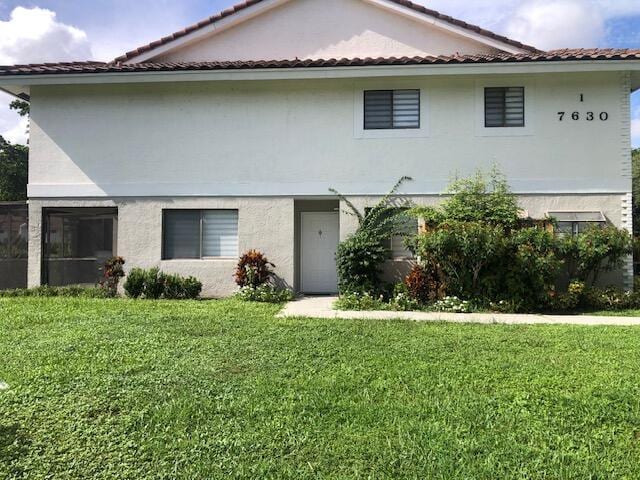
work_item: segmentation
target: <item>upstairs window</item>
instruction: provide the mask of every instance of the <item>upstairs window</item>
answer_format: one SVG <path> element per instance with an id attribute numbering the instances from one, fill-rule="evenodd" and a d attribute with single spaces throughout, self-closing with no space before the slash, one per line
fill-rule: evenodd
<path id="1" fill-rule="evenodd" d="M 415 129 L 420 129 L 420 90 L 416 89 L 409 90 L 373 90 L 364 92 L 364 130 Z"/>
<path id="2" fill-rule="evenodd" d="M 525 127 L 525 91 L 524 87 L 488 87 L 484 89 L 485 99 L 485 127 L 489 128 L 502 127 Z"/>
<path id="3" fill-rule="evenodd" d="M 224 257 L 238 257 L 238 210 L 164 210 L 163 240 L 163 259 L 194 259 Z"/>

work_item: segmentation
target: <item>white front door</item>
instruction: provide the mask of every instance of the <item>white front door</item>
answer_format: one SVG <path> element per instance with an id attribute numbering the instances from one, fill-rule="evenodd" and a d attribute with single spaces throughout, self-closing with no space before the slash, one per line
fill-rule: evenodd
<path id="1" fill-rule="evenodd" d="M 301 212 L 301 289 L 303 293 L 314 294 L 331 294 L 337 292 L 337 275 L 335 257 L 337 246 L 339 242 L 339 212 Z"/>

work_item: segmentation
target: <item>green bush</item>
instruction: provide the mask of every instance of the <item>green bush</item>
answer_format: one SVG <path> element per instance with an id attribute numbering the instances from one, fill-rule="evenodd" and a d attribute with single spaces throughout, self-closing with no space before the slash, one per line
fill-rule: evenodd
<path id="1" fill-rule="evenodd" d="M 26 289 L 0 290 L 0 297 L 68 297 L 91 298 L 107 298 L 111 297 L 109 292 L 101 288 L 91 287 L 75 286 L 55 287 L 44 285 L 42 286 Z"/>
<path id="2" fill-rule="evenodd" d="M 126 293 L 128 297 L 133 298 L 160 299 L 160 298 L 171 299 L 195 299 L 199 297 L 202 289 L 202 283 L 194 277 L 184 277 L 174 274 L 168 274 L 161 272 L 157 267 L 146 270 L 138 268 L 133 268 L 129 273 L 125 282 L 124 287 Z"/>
<path id="3" fill-rule="evenodd" d="M 406 213 L 403 207 L 409 207 L 408 203 L 398 197 L 396 193 L 403 183 L 411 179 L 407 177 L 402 177 L 385 197 L 373 207 L 361 212 L 345 197 L 334 189 L 330 190 L 335 194 L 348 206 L 351 212 L 358 220 L 359 224 L 357 230 L 337 247 L 336 260 L 338 279 L 338 285 L 340 293 L 365 292 L 376 294 L 382 291 L 383 285 L 380 279 L 381 267 L 388 257 L 389 252 L 383 243 L 397 233 L 402 231 Z"/>
<path id="4" fill-rule="evenodd" d="M 554 290 L 554 285 L 562 263 L 556 254 L 557 248 L 557 240 L 553 234 L 541 228 L 529 227 L 513 231 L 508 238 L 508 247 L 506 253 L 501 262 L 504 270 L 504 276 L 501 280 L 505 296 L 500 299 L 512 303 L 514 311 L 540 309 L 548 303 L 550 292 Z"/>
<path id="5" fill-rule="evenodd" d="M 255 287 L 248 285 L 240 288 L 235 297 L 244 301 L 249 301 L 265 303 L 281 303 L 293 300 L 294 299 L 294 295 L 292 291 L 288 289 L 281 289 L 269 284 L 262 284 Z"/>
<path id="6" fill-rule="evenodd" d="M 498 265 L 502 262 L 508 249 L 508 240 L 503 226 L 477 222 L 466 222 L 452 221 L 441 225 L 438 229 L 426 231 L 418 235 L 409 243 L 427 269 L 441 269 L 445 276 L 448 293 L 465 299 L 478 298 L 493 298 L 499 290 L 500 282 Z"/>
<path id="7" fill-rule="evenodd" d="M 134 268 L 130 270 L 127 276 L 123 287 L 127 296 L 131 298 L 140 298 L 144 292 L 145 278 L 145 271 L 140 268 Z"/>
<path id="8" fill-rule="evenodd" d="M 159 268 L 155 267 L 145 271 L 144 280 L 144 285 L 143 294 L 146 299 L 158 299 L 162 297 L 165 289 L 165 275 L 161 272 Z"/>
<path id="9" fill-rule="evenodd" d="M 340 292 L 378 292 L 382 286 L 379 278 L 381 271 L 380 267 L 388 257 L 388 250 L 379 239 L 365 232 L 361 232 L 350 237 L 339 244 L 336 253 L 336 264 L 338 275 Z"/>
<path id="10" fill-rule="evenodd" d="M 603 227 L 593 227 L 576 236 L 565 236 L 559 239 L 558 253 L 566 265 L 569 278 L 579 280 L 594 285 L 597 281 L 601 272 L 611 271 L 621 268 L 626 258 L 633 253 L 633 236 L 627 231 L 610 225 Z"/>
<path id="11" fill-rule="evenodd" d="M 202 283 L 193 277 L 183 277 L 173 274 L 162 274 L 161 276 L 164 282 L 164 289 L 162 295 L 164 299 L 194 299 L 199 297 L 202 289 Z"/>
<path id="12" fill-rule="evenodd" d="M 506 228 L 514 228 L 519 225 L 521 210 L 518 205 L 516 196 L 511 192 L 506 178 L 495 166 L 488 175 L 479 169 L 474 176 L 469 178 L 457 179 L 448 187 L 447 194 L 452 195 L 438 207 L 416 207 L 412 210 L 412 214 L 423 219 L 428 226 L 435 227 L 446 222 L 480 222 L 500 225 Z"/>

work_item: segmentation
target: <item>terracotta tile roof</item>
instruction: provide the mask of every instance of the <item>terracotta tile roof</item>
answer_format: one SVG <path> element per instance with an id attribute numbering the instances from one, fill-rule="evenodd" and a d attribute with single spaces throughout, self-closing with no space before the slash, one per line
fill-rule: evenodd
<path id="1" fill-rule="evenodd" d="M 207 26 L 211 25 L 265 0 L 247 0 L 238 4 L 179 31 L 131 51 L 115 59 L 114 62 L 123 62 L 132 59 L 141 54 L 152 50 Z M 531 52 L 541 52 L 538 49 L 484 29 L 476 25 L 471 24 L 440 13 L 436 11 L 414 3 L 408 0 L 389 0 L 395 3 L 421 13 L 431 16 L 455 26 L 469 30 L 486 37 Z"/>
<path id="2" fill-rule="evenodd" d="M 74 62 L 0 66 L 0 76 L 100 73 L 163 72 L 188 71 L 239 70 L 287 68 L 306 68 L 409 65 L 480 64 L 497 64 L 543 62 L 623 60 L 640 60 L 640 50 L 620 49 L 562 49 L 542 53 L 510 54 L 505 53 L 481 55 L 468 55 L 409 57 L 334 59 L 302 60 L 298 59 L 290 60 L 227 61 L 205 62 L 152 63 L 138 63 L 126 64 L 95 62 Z"/>

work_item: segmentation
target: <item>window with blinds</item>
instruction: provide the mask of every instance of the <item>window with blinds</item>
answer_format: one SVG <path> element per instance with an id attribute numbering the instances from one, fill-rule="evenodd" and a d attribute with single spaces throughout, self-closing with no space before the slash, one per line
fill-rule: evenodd
<path id="1" fill-rule="evenodd" d="M 211 257 L 238 257 L 238 210 L 165 210 L 163 222 L 163 259 L 197 259 Z"/>
<path id="2" fill-rule="evenodd" d="M 485 90 L 485 127 L 525 127 L 525 108 L 524 87 L 487 87 Z"/>
<path id="3" fill-rule="evenodd" d="M 364 130 L 370 130 L 393 129 L 416 129 L 420 128 L 420 91 L 416 89 L 412 90 L 377 90 L 364 92 Z"/>

